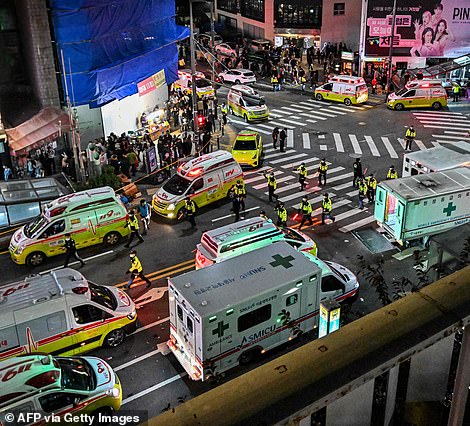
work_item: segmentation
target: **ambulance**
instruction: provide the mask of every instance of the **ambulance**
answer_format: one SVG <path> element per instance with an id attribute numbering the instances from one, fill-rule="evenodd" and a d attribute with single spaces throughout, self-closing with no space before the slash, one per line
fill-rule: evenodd
<path id="1" fill-rule="evenodd" d="M 170 338 L 167 344 L 179 362 L 193 380 L 206 380 L 241 364 L 245 364 L 264 353 L 296 337 L 302 332 L 308 332 L 317 328 L 320 303 L 325 300 L 332 299 L 342 302 L 353 300 L 358 295 L 359 285 L 357 279 L 351 271 L 332 262 L 324 262 L 311 254 L 298 251 L 285 242 L 278 242 L 199 270 L 190 272 L 168 279 L 170 321 Z"/>
<path id="2" fill-rule="evenodd" d="M 390 94 L 387 101 L 387 107 L 398 111 L 407 108 L 433 108 L 434 110 L 438 110 L 447 105 L 447 93 L 440 80 L 432 79 L 424 79 L 422 80 L 414 80 L 407 83 L 404 88 L 399 91 Z"/>
<path id="3" fill-rule="evenodd" d="M 120 409 L 122 401 L 122 389 L 119 379 L 108 363 L 101 359 L 94 357 L 56 357 L 42 355 L 31 355 L 0 362 L 0 379 L 2 383 L 0 387 L 0 424 L 13 426 L 31 424 L 38 425 L 51 424 L 55 422 L 63 424 L 78 424 L 74 419 L 86 415 L 92 416 L 93 424 L 105 424 L 103 416 L 111 416 Z M 14 421 L 9 417 L 13 413 Z"/>
<path id="4" fill-rule="evenodd" d="M 0 287 L 0 361 L 13 357 L 37 352 L 67 356 L 76 355 L 105 345 L 112 348 L 121 344 L 127 335 L 135 331 L 137 314 L 133 301 L 126 293 L 117 288 L 100 285 L 90 282 L 78 271 L 68 268 L 64 268 L 41 275 L 31 275 L 21 281 Z"/>
<path id="5" fill-rule="evenodd" d="M 61 197 L 49 203 L 43 208 L 43 212 L 32 221 L 15 232 L 10 241 L 9 250 L 11 258 L 16 264 L 27 264 L 31 266 L 37 266 L 43 263 L 47 258 L 65 253 L 65 233 L 71 233 L 78 249 L 89 246 L 102 243 L 111 246 L 116 244 L 130 232 L 127 226 L 127 211 L 123 204 L 112 188 L 108 187 L 102 187 L 74 193 Z"/>
<path id="6" fill-rule="evenodd" d="M 241 116 L 245 122 L 264 120 L 269 118 L 269 110 L 264 100 L 255 89 L 245 85 L 235 85 L 231 87 L 227 97 L 229 112 L 233 115 Z"/>
<path id="7" fill-rule="evenodd" d="M 317 256 L 317 244 L 309 237 L 300 231 L 289 228 L 279 228 L 270 220 L 266 220 L 260 217 L 255 217 L 231 224 L 212 230 L 207 231 L 202 234 L 201 241 L 197 246 L 195 259 L 196 269 L 198 269 L 218 263 L 279 241 L 284 241 L 296 249 Z"/>
<path id="8" fill-rule="evenodd" d="M 195 72 L 195 80 L 197 97 L 201 99 L 205 97 L 206 98 L 213 99 L 215 95 L 214 89 L 210 81 L 206 79 L 204 74 L 201 72 Z M 180 88 L 184 93 L 191 94 L 192 92 L 192 83 L 191 70 L 187 69 L 178 70 L 178 80 L 173 83 L 173 86 L 175 89 Z"/>
<path id="9" fill-rule="evenodd" d="M 353 104 L 360 104 L 366 102 L 368 99 L 368 89 L 365 80 L 361 77 L 342 75 L 338 75 L 331 78 L 328 83 L 318 87 L 315 91 L 315 97 L 317 101 L 330 100 L 338 102 L 342 102 L 346 105 L 349 106 Z"/>
<path id="10" fill-rule="evenodd" d="M 177 173 L 165 182 L 162 186 L 154 195 L 152 201 L 152 208 L 155 213 L 169 219 L 176 219 L 180 216 L 179 212 L 184 205 L 186 196 L 190 196 L 198 209 L 216 201 L 228 197 L 231 190 L 238 180 L 243 180 L 243 173 L 241 167 L 235 160 L 231 154 L 225 151 L 220 150 L 212 153 L 200 156 L 180 165 L 177 170 Z"/>

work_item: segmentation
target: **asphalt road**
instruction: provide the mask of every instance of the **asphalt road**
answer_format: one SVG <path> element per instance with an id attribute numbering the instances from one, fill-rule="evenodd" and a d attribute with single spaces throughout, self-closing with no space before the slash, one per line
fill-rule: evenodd
<path id="1" fill-rule="evenodd" d="M 371 102 L 358 107 L 314 101 L 311 95 L 290 92 L 272 93 L 267 86 L 259 85 L 273 114 L 268 122 L 247 125 L 239 118 L 229 117 L 232 132 L 247 128 L 261 132 L 265 143 L 266 152 L 263 167 L 274 169 L 279 183 L 278 194 L 285 202 L 291 218 L 301 198 L 294 169 L 299 162 L 305 161 L 312 175 L 321 157 L 331 162 L 326 189 L 318 187 L 315 179 L 309 179 L 307 194 L 316 210 L 325 190 L 332 195 L 336 223 L 321 226 L 316 215 L 313 227 L 305 227 L 304 231 L 317 242 L 320 258 L 337 262 L 354 271 L 358 270 L 358 254 L 373 262 L 382 257 L 385 261 L 385 270 L 390 277 L 411 276 L 415 273 L 408 263 L 391 258 L 394 250 L 374 255 L 350 232 L 364 227 L 374 228 L 373 208 L 367 205 L 363 211 L 358 209 L 356 190 L 352 188 L 352 164 L 355 157 L 361 157 L 364 169 L 375 174 L 380 182 L 392 163 L 400 173 L 403 154 L 402 140 L 407 125 L 413 123 L 417 131 L 417 143 L 413 149 L 427 149 L 438 143 L 450 143 L 457 140 L 469 140 L 463 136 L 470 127 L 470 104 L 450 105 L 448 109 L 438 112 L 417 110 L 401 112 L 387 110 L 383 103 Z M 196 219 L 198 228 L 191 230 L 188 223 L 169 223 L 154 217 L 149 235 L 136 248 L 145 270 L 152 280 L 152 288 L 147 290 L 143 285 L 132 288 L 130 292 L 138 307 L 139 329 L 116 350 L 100 349 L 91 354 L 107 359 L 117 371 L 123 384 L 124 408 L 132 410 L 147 409 L 150 417 L 205 391 L 214 385 L 191 381 L 173 356 L 169 354 L 165 344 L 168 337 L 168 303 L 165 277 L 185 272 L 193 268 L 194 250 L 202 232 L 232 222 L 230 204 L 221 202 L 201 210 Z M 109 285 L 122 285 L 126 278 L 130 251 L 121 246 L 111 250 L 95 247 L 80 251 L 87 263 L 80 271 L 92 281 Z M 266 183 L 259 171 L 247 171 L 246 177 L 248 192 L 246 217 L 255 216 L 262 208 L 274 219 L 273 205 L 267 202 Z M 1 283 L 13 282 L 29 274 L 61 266 L 62 258 L 51 259 L 39 271 L 16 265 L 4 253 L 0 258 L 2 274 Z M 362 315 L 378 308 L 380 304 L 374 290 L 361 278 L 360 299 L 352 306 L 355 314 Z M 288 126 L 289 134 L 286 154 L 282 154 L 271 148 L 271 128 L 275 126 Z M 295 346 L 279 348 L 267 354 L 264 360 L 273 358 Z M 244 372 L 246 368 L 237 367 L 221 380 L 227 380 Z M 222 100 L 226 95 L 227 89 L 223 88 L 218 91 Z M 290 225 L 297 226 L 291 219 Z"/>

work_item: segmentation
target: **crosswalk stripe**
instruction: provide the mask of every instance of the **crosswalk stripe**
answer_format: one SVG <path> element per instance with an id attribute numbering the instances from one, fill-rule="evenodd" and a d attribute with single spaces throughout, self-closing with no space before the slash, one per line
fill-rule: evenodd
<path id="1" fill-rule="evenodd" d="M 298 154 L 284 158 L 278 159 L 271 161 L 270 160 L 270 164 L 277 164 L 288 161 L 298 158 L 301 158 L 306 156 L 309 154 L 304 153 L 300 153 Z M 284 152 L 283 154 L 285 154 Z"/>
<path id="2" fill-rule="evenodd" d="M 442 145 L 440 143 L 436 142 L 432 141 L 434 142 L 430 142 L 432 143 L 434 147 L 442 147 Z"/>
<path id="3" fill-rule="evenodd" d="M 300 113 L 299 115 L 307 117 L 312 117 L 313 115 L 313 113 L 309 112 L 311 113 Z M 328 119 L 327 117 L 313 116 L 317 119 L 323 120 L 327 120 Z M 308 119 L 307 121 L 309 121 Z"/>
<path id="4" fill-rule="evenodd" d="M 290 120 L 292 119 L 283 118 L 279 118 L 279 120 L 284 122 L 290 123 L 295 125 L 306 126 L 306 124 L 298 121 Z M 285 126 L 285 124 L 282 125 Z"/>
<path id="5" fill-rule="evenodd" d="M 279 200 L 285 203 L 292 200 L 296 199 L 300 199 L 304 196 L 307 196 L 313 193 L 314 190 L 320 190 L 320 188 L 318 187 L 314 187 L 310 188 L 306 191 L 299 191 L 281 198 L 279 198 Z M 329 192 L 329 196 L 332 198 L 336 195 Z M 321 201 L 322 198 L 323 200 L 323 196 L 319 196 L 317 201 Z M 311 203 L 316 201 L 315 200 L 314 198 L 313 200 L 309 200 Z"/>
<path id="6" fill-rule="evenodd" d="M 257 126 L 272 130 L 275 126 L 267 124 L 263 124 L 259 123 L 261 124 L 257 124 Z"/>
<path id="7" fill-rule="evenodd" d="M 353 172 L 349 172 L 338 176 L 331 177 L 330 178 L 328 174 L 327 181 L 329 183 L 334 182 L 346 179 L 346 178 L 350 178 L 353 176 Z M 343 170 L 345 169 L 341 167 Z"/>
<path id="8" fill-rule="evenodd" d="M 266 154 L 271 152 L 275 152 L 278 151 L 274 148 L 263 148 L 263 152 Z M 272 145 L 269 143 L 264 143 L 263 146 Z"/>
<path id="9" fill-rule="evenodd" d="M 244 175 L 250 176 L 251 175 L 258 174 L 270 169 L 272 168 L 269 166 L 264 166 L 256 170 L 252 170 L 244 172 Z"/>
<path id="10" fill-rule="evenodd" d="M 327 109 L 333 112 L 338 114 L 343 115 L 348 114 L 346 113 L 351 111 L 347 108 L 345 108 L 338 106 L 332 106 L 334 105 L 330 106 Z"/>
<path id="11" fill-rule="evenodd" d="M 244 121 L 236 119 L 232 117 L 229 117 L 228 119 L 230 123 L 233 123 L 245 125 L 248 124 L 244 122 Z"/>
<path id="12" fill-rule="evenodd" d="M 346 219 L 350 217 L 358 214 L 363 212 L 365 211 L 358 208 L 354 208 L 339 214 L 335 216 L 336 222 L 339 222 Z"/>
<path id="13" fill-rule="evenodd" d="M 248 184 L 261 180 L 265 180 L 267 179 L 263 176 L 265 175 L 261 175 L 252 178 L 246 179 L 244 179 L 244 183 L 247 184 Z"/>
<path id="14" fill-rule="evenodd" d="M 306 164 L 306 165 L 313 162 L 319 161 L 320 160 L 316 157 L 314 157 L 307 159 L 303 159 L 299 161 L 294 162 L 294 163 L 281 166 L 281 168 L 285 169 L 294 168 L 300 165 L 302 162 Z"/>
<path id="15" fill-rule="evenodd" d="M 291 184 L 281 187 L 276 190 L 276 194 L 277 194 L 288 191 L 295 188 L 299 188 L 300 184 L 301 183 L 297 182 L 292 184 Z"/>
<path id="16" fill-rule="evenodd" d="M 392 145 L 387 137 L 382 136 L 381 138 L 391 158 L 398 158 L 398 156 Z"/>
<path id="17" fill-rule="evenodd" d="M 351 203 L 351 201 L 347 199 L 343 199 L 341 200 L 337 200 L 339 201 L 332 200 L 333 202 L 333 208 L 336 210 L 338 208 Z M 317 216 L 321 215 L 321 209 L 318 209 L 318 211 L 312 212 L 312 216 Z M 330 198 L 332 198 L 331 196 Z"/>
<path id="18" fill-rule="evenodd" d="M 456 115 L 463 115 L 462 113 L 458 112 L 451 112 L 447 111 L 443 113 L 444 112 L 436 111 L 426 111 L 424 112 L 414 112 L 413 115 L 423 115 L 421 114 L 430 115 L 439 115 L 443 114 Z"/>
<path id="19" fill-rule="evenodd" d="M 257 126 L 249 126 L 251 127 L 247 127 L 246 130 L 254 130 L 254 131 L 268 135 L 271 135 L 271 132 L 264 129 L 260 128 Z"/>
<path id="20" fill-rule="evenodd" d="M 321 101 L 319 101 L 312 99 L 307 99 L 306 101 L 310 103 L 322 106 L 325 106 L 326 105 L 325 102 Z"/>
<path id="21" fill-rule="evenodd" d="M 264 159 L 266 160 L 272 158 L 278 157 L 281 156 L 285 156 L 285 154 L 286 153 L 282 152 L 277 151 L 276 153 L 272 154 L 265 155 Z"/>
<path id="22" fill-rule="evenodd" d="M 466 136 L 470 133 L 468 132 L 463 132 L 447 131 L 447 130 L 443 132 L 446 134 L 454 134 L 464 136 Z"/>
<path id="23" fill-rule="evenodd" d="M 278 118 L 284 116 L 282 115 L 277 113 L 273 113 L 270 109 L 270 114 L 269 116 L 274 118 Z"/>
<path id="24" fill-rule="evenodd" d="M 314 204 L 319 203 L 323 200 L 323 194 L 308 200 L 310 204 Z M 298 197 L 300 200 L 303 196 L 307 196 L 311 194 L 312 193 L 308 193 L 308 191 L 303 191 L 306 193 Z M 315 187 L 310 190 L 316 189 L 315 190 L 315 192 L 320 192 L 322 188 L 318 187 Z M 300 202 L 291 207 L 295 208 L 293 209 L 298 209 L 300 206 Z M 329 194 L 330 198 L 334 198 L 335 194 Z M 298 194 L 302 194 L 300 191 Z M 321 213 L 321 210 L 318 211 Z"/>
<path id="25" fill-rule="evenodd" d="M 319 108 L 323 107 L 315 104 L 309 103 L 311 102 L 301 101 L 303 102 L 299 102 L 299 104 L 308 106 L 310 108 L 308 109 L 315 108 Z"/>
<path id="26" fill-rule="evenodd" d="M 397 138 L 397 139 L 400 144 L 403 150 L 404 148 L 405 150 L 405 142 L 403 138 Z"/>
<path id="27" fill-rule="evenodd" d="M 318 139 L 325 139 L 325 135 L 323 134 L 319 134 L 318 137 Z"/>
<path id="28" fill-rule="evenodd" d="M 282 128 L 286 127 L 292 129 L 296 128 L 295 127 L 290 125 L 284 124 L 286 123 L 281 123 L 276 121 L 270 120 L 269 123 L 276 125 L 274 126 L 284 127 Z M 295 124 L 297 124 L 296 122 Z"/>
<path id="29" fill-rule="evenodd" d="M 356 189 L 354 190 L 349 192 L 343 195 L 345 195 L 349 197 L 357 197 L 358 195 L 358 189 Z"/>
<path id="30" fill-rule="evenodd" d="M 300 104 L 304 104 L 301 102 L 299 103 L 293 104 L 291 105 L 295 105 L 298 108 L 300 108 L 304 110 L 311 110 L 312 106 L 310 105 L 311 106 L 299 105 Z"/>
<path id="31" fill-rule="evenodd" d="M 306 149 L 311 149 L 310 136 L 308 133 L 304 133 L 302 134 L 303 142 L 303 148 Z"/>
<path id="32" fill-rule="evenodd" d="M 451 126 L 432 125 L 423 125 L 424 128 L 430 128 L 447 129 L 453 129 L 453 127 Z"/>
<path id="33" fill-rule="evenodd" d="M 281 114 L 283 116 L 286 114 L 290 114 L 286 111 L 285 111 L 278 109 L 273 109 L 269 111 L 276 113 L 277 114 Z"/>
<path id="34" fill-rule="evenodd" d="M 332 190 L 336 191 L 340 191 L 347 188 L 352 186 L 352 181 L 350 181 L 337 186 L 332 187 Z"/>
<path id="35" fill-rule="evenodd" d="M 420 150 L 427 150 L 427 148 L 421 140 L 416 140 L 415 138 L 415 141 L 414 141 Z"/>
<path id="36" fill-rule="evenodd" d="M 462 123 L 453 122 L 451 123 L 440 121 L 421 121 L 422 124 L 427 124 L 427 125 L 431 124 L 436 125 L 441 125 L 450 126 L 451 130 L 454 126 L 466 128 L 470 126 L 470 122 Z"/>
<path id="37" fill-rule="evenodd" d="M 311 115 L 310 116 L 314 118 L 318 118 L 318 116 L 324 116 L 332 118 L 337 117 L 337 115 L 336 111 L 335 111 L 331 111 L 331 113 L 327 113 L 323 110 L 321 111 L 313 111 Z M 332 113 L 334 112 L 334 114 Z"/>
<path id="38" fill-rule="evenodd" d="M 287 133 L 287 137 L 286 146 L 289 148 L 293 148 L 294 146 L 294 131 L 292 130 L 288 130 Z"/>
<path id="39" fill-rule="evenodd" d="M 373 156 L 380 156 L 380 154 L 378 150 L 376 145 L 371 136 L 364 136 L 365 139 Z"/>
<path id="40" fill-rule="evenodd" d="M 294 179 L 294 176 L 290 175 L 288 175 L 278 179 L 276 177 L 276 182 L 279 183 Z M 261 189 L 266 189 L 267 187 L 267 183 L 266 181 L 261 184 L 254 185 L 253 188 L 258 190 Z"/>
<path id="41" fill-rule="evenodd" d="M 327 145 L 320 145 L 320 150 L 325 151 L 327 151 L 328 147 L 327 149 Z"/>
<path id="42" fill-rule="evenodd" d="M 441 121 L 450 122 L 460 122 L 469 123 L 469 120 L 465 119 L 462 115 L 462 118 L 455 116 L 438 116 L 437 119 Z M 423 120 L 428 120 L 433 119 L 436 117 L 430 116 L 416 116 L 420 121 Z"/>
<path id="43" fill-rule="evenodd" d="M 306 119 L 307 122 L 313 123 L 317 123 L 317 121 L 315 120 L 310 119 Z"/>
<path id="44" fill-rule="evenodd" d="M 344 149 L 344 147 L 341 138 L 340 134 L 336 133 L 333 133 L 333 135 L 335 142 L 337 152 L 345 152 Z"/>
<path id="45" fill-rule="evenodd" d="M 353 230 L 366 225 L 370 223 L 375 221 L 375 220 L 374 216 L 369 216 L 365 218 L 340 228 L 338 230 L 344 233 L 349 232 Z"/>
<path id="46" fill-rule="evenodd" d="M 359 143 L 356 136 L 352 134 L 349 134 L 349 137 L 354 150 L 354 153 L 357 154 L 362 155 L 362 150 L 359 145 Z"/>
<path id="47" fill-rule="evenodd" d="M 284 110 L 296 112 L 296 113 L 300 111 L 296 108 L 295 108 L 284 106 L 280 108 L 282 109 L 280 110 Z"/>
<path id="48" fill-rule="evenodd" d="M 439 138 L 449 139 L 453 139 L 465 141 L 470 141 L 470 137 L 466 137 L 450 135 L 432 135 L 432 137 Z"/>

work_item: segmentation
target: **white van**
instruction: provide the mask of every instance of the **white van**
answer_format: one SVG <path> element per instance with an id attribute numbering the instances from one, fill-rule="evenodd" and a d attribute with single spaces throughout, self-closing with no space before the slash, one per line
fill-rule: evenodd
<path id="1" fill-rule="evenodd" d="M 331 78 L 328 83 L 318 87 L 315 91 L 315 96 L 316 100 L 320 101 L 324 99 L 333 101 L 342 102 L 346 105 L 349 106 L 353 104 L 358 104 L 366 102 L 368 99 L 368 89 L 364 79 L 361 77 L 342 75 L 338 75 Z"/>
<path id="2" fill-rule="evenodd" d="M 227 98 L 229 111 L 231 114 L 239 116 L 243 118 L 245 122 L 268 119 L 269 117 L 269 110 L 264 100 L 255 89 L 245 85 L 233 85 L 229 91 Z"/>
<path id="3" fill-rule="evenodd" d="M 224 226 L 213 230 L 207 231 L 202 234 L 201 241 L 197 246 L 195 259 L 196 269 L 203 268 L 254 250 L 279 241 L 284 241 L 298 250 L 317 255 L 317 245 L 310 237 L 299 231 L 289 228 L 279 228 L 273 224 L 271 220 L 266 220 L 260 217 L 255 217 Z"/>
<path id="4" fill-rule="evenodd" d="M 178 218 L 178 213 L 184 205 L 186 196 L 190 196 L 196 205 L 196 208 L 200 208 L 215 201 L 222 199 L 228 196 L 232 187 L 236 184 L 237 180 L 243 180 L 243 173 L 240 166 L 233 157 L 232 154 L 225 151 L 220 150 L 212 153 L 200 156 L 180 165 L 176 174 L 164 183 L 154 195 L 152 201 L 152 207 L 154 212 L 170 219 L 174 219 Z"/>
<path id="5" fill-rule="evenodd" d="M 67 268 L 53 271 L 45 275 L 32 275 L 21 281 L 0 287 L 0 361 L 16 356 L 37 352 L 41 352 L 56 355 L 76 355 L 104 345 L 115 347 L 122 343 L 126 335 L 135 331 L 137 314 L 132 299 L 124 292 L 114 287 L 103 286 L 89 282 L 81 273 L 73 269 Z"/>
<path id="6" fill-rule="evenodd" d="M 207 80 L 202 72 L 195 72 L 195 78 L 196 92 L 198 99 L 207 98 L 211 99 L 214 98 L 215 94 L 214 88 L 209 80 Z M 180 88 L 182 92 L 190 95 L 192 94 L 192 75 L 191 70 L 187 69 L 178 70 L 178 80 L 173 83 L 173 88 L 177 89 Z"/>

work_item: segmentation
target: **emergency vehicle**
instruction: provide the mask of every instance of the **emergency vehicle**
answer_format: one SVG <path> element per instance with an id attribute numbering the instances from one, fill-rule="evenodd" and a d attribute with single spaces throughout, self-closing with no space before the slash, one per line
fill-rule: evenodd
<path id="1" fill-rule="evenodd" d="M 245 122 L 249 122 L 259 120 L 264 120 L 269 118 L 269 110 L 264 100 L 257 91 L 250 87 L 245 85 L 233 85 L 230 90 L 227 97 L 229 111 L 231 114 L 239 116 L 243 118 Z"/>
<path id="2" fill-rule="evenodd" d="M 331 78 L 328 83 L 318 87 L 315 91 L 315 97 L 317 101 L 326 100 L 330 100 L 338 102 L 344 102 L 345 105 L 358 104 L 366 102 L 368 99 L 368 89 L 365 80 L 361 77 L 342 75 L 338 75 Z"/>
<path id="3" fill-rule="evenodd" d="M 21 281 L 0 287 L 0 360 L 35 352 L 42 352 L 57 355 L 76 355 L 103 346 L 116 347 L 124 341 L 126 335 L 135 331 L 137 314 L 133 302 L 127 294 L 117 288 L 100 285 L 90 282 L 79 272 L 73 269 L 66 268 L 53 271 L 44 275 L 32 275 Z"/>
<path id="4" fill-rule="evenodd" d="M 0 362 L 0 379 L 2 383 L 0 387 L 0 423 L 5 425 L 50 424 L 54 423 L 51 419 L 53 414 L 55 422 L 72 423 L 78 423 L 70 420 L 73 416 L 88 415 L 97 417 L 94 424 L 99 424 L 98 419 L 99 415 L 111 415 L 120 409 L 122 398 L 122 391 L 120 381 L 108 363 L 101 359 L 94 357 L 55 357 L 42 355 L 31 355 Z M 8 417 L 12 413 L 16 416 L 14 422 Z M 30 414 L 22 420 L 20 416 Z"/>
<path id="5" fill-rule="evenodd" d="M 195 80 L 197 97 L 202 99 L 203 97 L 211 99 L 215 97 L 215 92 L 213 87 L 210 81 L 206 79 L 204 74 L 201 72 L 195 72 Z M 178 70 L 178 80 L 173 83 L 173 88 L 176 89 L 180 88 L 184 93 L 191 94 L 192 92 L 192 77 L 191 70 L 187 69 Z"/>
<path id="6" fill-rule="evenodd" d="M 402 177 L 428 173 L 446 170 L 458 167 L 470 167 L 470 142 L 459 141 L 422 151 L 410 152 L 405 152 L 404 156 Z"/>
<path id="7" fill-rule="evenodd" d="M 326 263 L 308 253 L 298 251 L 285 242 L 278 242 L 205 268 L 169 278 L 170 338 L 167 345 L 193 380 L 205 380 L 237 365 L 247 363 L 254 357 L 294 338 L 298 331 L 308 332 L 317 327 L 320 302 L 327 299 L 342 301 L 353 298 L 358 292 L 359 284 L 353 273 L 342 266 L 330 262 Z"/>
<path id="8" fill-rule="evenodd" d="M 425 79 L 421 80 L 414 80 L 407 83 L 404 88 L 399 91 L 390 94 L 387 101 L 387 107 L 396 110 L 402 110 L 405 108 L 412 108 L 431 107 L 436 110 L 438 110 L 447 105 L 447 96 L 446 91 L 440 80 L 432 79 Z"/>
<path id="9" fill-rule="evenodd" d="M 51 202 L 43 208 L 43 212 L 28 224 L 22 227 L 13 234 L 9 247 L 10 256 L 15 263 L 37 266 L 43 263 L 47 257 L 51 257 L 65 253 L 65 233 L 71 233 L 78 249 L 92 245 L 103 243 L 110 246 L 118 243 L 121 238 L 129 234 L 129 230 L 126 224 L 127 218 L 127 211 L 123 204 L 112 188 L 108 187 L 101 187 L 63 196 Z"/>
<path id="10" fill-rule="evenodd" d="M 302 251 L 310 253 L 317 257 L 317 244 L 309 237 L 300 231 L 289 228 L 279 228 L 270 220 L 266 220 L 260 217 L 255 217 L 231 224 L 212 230 L 207 231 L 202 234 L 201 241 L 197 246 L 195 259 L 196 269 L 202 268 L 240 255 L 271 244 L 280 241 L 284 241 L 296 249 Z"/>
<path id="11" fill-rule="evenodd" d="M 242 130 L 236 137 L 232 147 L 232 154 L 237 162 L 242 166 L 258 167 L 261 163 L 263 152 L 263 144 L 261 135 L 258 132 L 250 130 Z"/>
<path id="12" fill-rule="evenodd" d="M 235 160 L 231 154 L 225 151 L 220 150 L 212 153 L 200 156 L 180 165 L 177 170 L 177 173 L 164 183 L 162 187 L 154 194 L 152 201 L 152 208 L 155 213 L 170 219 L 176 219 L 181 208 L 184 207 L 186 196 L 190 196 L 196 205 L 197 209 L 228 196 L 230 191 L 237 181 L 243 179 L 243 173 L 241 167 Z"/>

